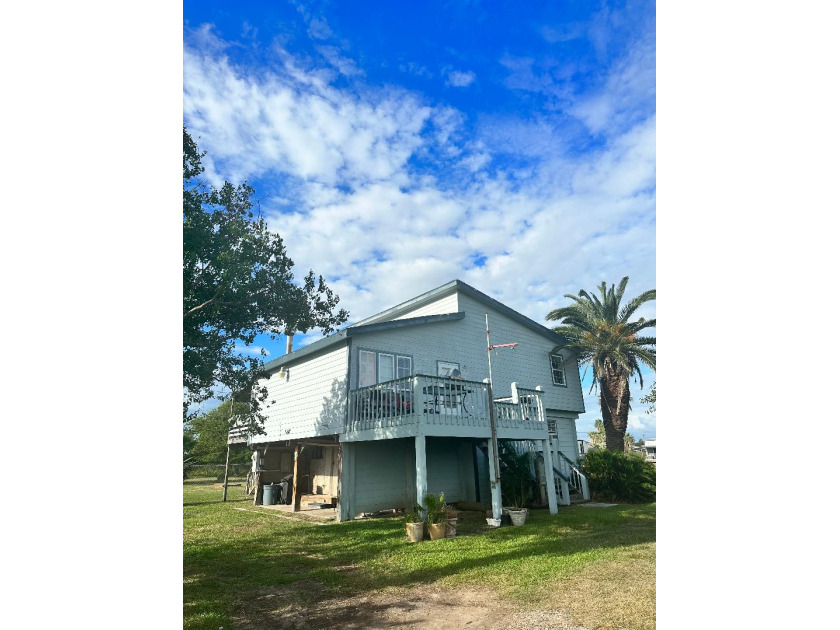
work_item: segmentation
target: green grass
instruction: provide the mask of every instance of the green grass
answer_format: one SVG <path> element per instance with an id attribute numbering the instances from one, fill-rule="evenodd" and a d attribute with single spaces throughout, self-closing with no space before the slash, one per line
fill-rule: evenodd
<path id="1" fill-rule="evenodd" d="M 239 486 L 229 490 L 229 502 L 221 503 L 221 489 L 193 479 L 184 483 L 184 627 L 189 630 L 231 628 L 233 615 L 260 588 L 291 584 L 306 580 L 317 588 L 301 588 L 301 605 L 312 606 L 328 598 L 394 587 L 408 587 L 432 581 L 442 585 L 468 584 L 489 587 L 501 597 L 543 608 L 561 608 L 588 627 L 644 629 L 655 628 L 655 504 L 618 506 L 610 508 L 564 507 L 556 517 L 543 510 L 532 510 L 526 526 L 488 529 L 481 513 L 461 512 L 457 538 L 408 544 L 401 519 L 378 519 L 321 525 L 293 521 L 268 514 L 237 511 L 236 507 L 253 509 Z"/>

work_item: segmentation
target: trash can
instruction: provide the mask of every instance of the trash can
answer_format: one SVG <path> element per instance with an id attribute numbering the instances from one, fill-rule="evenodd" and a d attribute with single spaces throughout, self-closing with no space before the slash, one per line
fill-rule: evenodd
<path id="1" fill-rule="evenodd" d="M 267 484 L 263 486 L 263 496 L 262 505 L 274 505 L 275 501 L 275 486 Z"/>
<path id="2" fill-rule="evenodd" d="M 288 475 L 280 480 L 280 495 L 278 499 L 278 503 L 283 504 L 292 504 L 293 475 Z"/>

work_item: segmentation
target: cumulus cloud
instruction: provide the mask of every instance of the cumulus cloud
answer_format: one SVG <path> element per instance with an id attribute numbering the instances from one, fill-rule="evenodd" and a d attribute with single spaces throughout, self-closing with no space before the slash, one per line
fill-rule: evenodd
<path id="1" fill-rule="evenodd" d="M 467 71 L 452 71 L 448 73 L 446 84 L 450 86 L 459 87 L 467 87 L 475 81 L 476 76 L 473 72 Z"/>
<path id="2" fill-rule="evenodd" d="M 207 176 L 212 180 L 258 180 L 265 198 L 260 207 L 273 229 L 281 233 L 298 269 L 324 274 L 354 322 L 457 277 L 537 321 L 566 301 L 561 296 L 630 276 L 629 296 L 655 286 L 655 115 L 648 99 L 653 89 L 651 74 L 634 77 L 634 70 L 651 63 L 651 51 L 639 46 L 609 72 L 604 84 L 573 107 L 579 131 L 600 134 L 601 141 L 584 152 L 573 150 L 574 128 L 547 112 L 533 120 L 485 118 L 472 127 L 462 112 L 402 88 L 369 86 L 359 79 L 350 86 L 337 87 L 335 70 L 358 77 L 354 64 L 337 49 L 321 46 L 320 51 L 331 70 L 312 68 L 280 48 L 271 70 L 235 66 L 225 55 L 225 46 L 206 34 L 184 50 L 184 122 L 207 154 Z M 531 71 L 534 90 L 542 84 L 528 60 L 506 59 L 522 80 Z M 595 397 L 586 395 L 587 412 L 577 427 L 584 432 L 600 413 Z M 633 428 L 655 427 L 655 415 L 649 416 L 634 409 Z M 451 84 L 469 85 L 476 77 L 466 72 Z M 310 343 L 320 335 L 311 331 L 295 344 Z M 655 305 L 647 305 L 638 314 L 655 317 Z"/>

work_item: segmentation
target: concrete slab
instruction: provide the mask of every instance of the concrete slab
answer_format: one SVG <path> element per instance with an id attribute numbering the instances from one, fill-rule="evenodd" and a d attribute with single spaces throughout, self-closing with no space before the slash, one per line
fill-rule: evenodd
<path id="1" fill-rule="evenodd" d="M 577 504 L 583 507 L 612 507 L 617 505 L 619 504 L 609 503 L 594 503 L 590 502 L 588 503 L 583 503 Z"/>

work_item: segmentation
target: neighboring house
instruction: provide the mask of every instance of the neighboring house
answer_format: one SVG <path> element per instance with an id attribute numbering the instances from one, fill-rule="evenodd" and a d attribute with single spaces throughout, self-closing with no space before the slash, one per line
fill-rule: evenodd
<path id="1" fill-rule="evenodd" d="M 492 503 L 494 514 L 501 515 L 500 476 L 495 472 L 487 379 L 488 369 L 485 315 L 489 317 L 492 344 L 516 343 L 516 348 L 494 351 L 492 370 L 496 432 L 498 440 L 536 440 L 538 454 L 549 452 L 538 473 L 552 491 L 545 494 L 551 513 L 556 513 L 558 502 L 568 504 L 568 484 L 586 483 L 575 466 L 579 456 L 575 422 L 584 407 L 576 358 L 563 348 L 561 339 L 552 331 L 457 279 L 268 363 L 265 435 L 233 436 L 230 441 L 245 441 L 255 452 L 255 468 L 260 470 L 260 483 L 275 482 L 296 471 L 298 493 L 324 495 L 324 502 L 337 500 L 339 521 L 369 513 L 415 505 L 424 494 L 444 492 L 447 501 Z"/>
<path id="2" fill-rule="evenodd" d="M 582 459 L 589 450 L 590 450 L 591 446 L 591 441 L 584 439 L 577 439 L 578 447 L 578 457 Z"/>
<path id="3" fill-rule="evenodd" d="M 644 441 L 644 451 L 646 455 L 646 460 L 656 462 L 656 438 Z"/>

